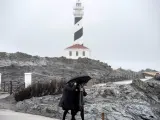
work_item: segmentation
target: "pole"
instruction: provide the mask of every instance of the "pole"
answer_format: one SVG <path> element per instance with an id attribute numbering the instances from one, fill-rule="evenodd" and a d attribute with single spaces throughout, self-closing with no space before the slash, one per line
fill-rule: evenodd
<path id="1" fill-rule="evenodd" d="M 8 91 L 6 92 L 10 93 L 10 80 L 7 85 L 8 87 Z"/>
<path id="2" fill-rule="evenodd" d="M 4 82 L 4 93 L 5 91 L 5 80 Z"/>
<path id="3" fill-rule="evenodd" d="M 104 120 L 104 113 L 102 113 L 102 120 Z"/>
<path id="4" fill-rule="evenodd" d="M 12 93 L 12 81 L 10 81 L 10 96 Z"/>

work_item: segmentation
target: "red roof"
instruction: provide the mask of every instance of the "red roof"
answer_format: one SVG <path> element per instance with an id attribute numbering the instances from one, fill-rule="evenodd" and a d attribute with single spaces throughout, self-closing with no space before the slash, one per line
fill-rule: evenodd
<path id="1" fill-rule="evenodd" d="M 88 48 L 83 45 L 79 44 L 75 44 L 65 49 L 90 49 Z"/>

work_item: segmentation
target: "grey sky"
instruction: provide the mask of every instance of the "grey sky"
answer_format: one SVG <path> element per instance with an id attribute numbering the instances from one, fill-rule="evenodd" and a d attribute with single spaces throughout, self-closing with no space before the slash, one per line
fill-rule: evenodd
<path id="1" fill-rule="evenodd" d="M 83 38 L 85 43 L 84 44 L 92 50 L 92 57 L 99 60 L 104 61 L 116 68 L 121 66 L 121 67 L 129 69 L 138 70 L 142 68 L 150 68 L 160 70 L 160 0 L 84 0 L 84 7 L 85 7 L 83 23 L 84 25 L 84 34 Z M 11 52 L 16 52 L 18 51 L 28 53 L 33 55 L 46 56 L 63 56 L 63 49 L 71 45 L 73 41 L 74 25 L 74 21 L 73 10 L 74 0 L 0 0 L 0 51 Z"/>

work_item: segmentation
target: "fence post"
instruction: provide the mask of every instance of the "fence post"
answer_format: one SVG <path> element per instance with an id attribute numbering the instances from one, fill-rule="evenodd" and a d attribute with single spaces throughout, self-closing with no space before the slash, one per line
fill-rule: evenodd
<path id="1" fill-rule="evenodd" d="M 21 82 L 17 81 L 17 92 L 21 91 L 20 90 L 20 83 Z"/>
<path id="2" fill-rule="evenodd" d="M 102 120 L 104 120 L 104 111 L 102 114 Z"/>
<path id="3" fill-rule="evenodd" d="M 5 91 L 5 80 L 4 82 L 4 93 Z"/>
<path id="4" fill-rule="evenodd" d="M 12 81 L 10 81 L 10 96 L 12 93 Z"/>
<path id="5" fill-rule="evenodd" d="M 2 76 L 0 72 L 0 90 L 2 90 L 2 85 L 1 76 Z"/>
<path id="6" fill-rule="evenodd" d="M 26 88 L 25 87 L 25 83 L 24 81 L 22 89 Z"/>
<path id="7" fill-rule="evenodd" d="M 7 87 L 8 87 L 8 91 L 7 91 L 9 94 L 10 90 L 10 82 L 8 82 Z"/>

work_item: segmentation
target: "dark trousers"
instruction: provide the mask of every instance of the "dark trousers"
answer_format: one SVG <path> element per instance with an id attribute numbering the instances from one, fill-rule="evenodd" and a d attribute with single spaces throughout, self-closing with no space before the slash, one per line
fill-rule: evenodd
<path id="1" fill-rule="evenodd" d="M 78 111 L 74 110 L 71 110 L 71 114 L 72 116 L 71 120 L 76 120 L 75 118 L 75 114 L 76 115 Z M 84 120 L 84 107 L 82 107 L 81 112 L 80 110 L 81 119 Z M 65 118 L 69 110 L 65 110 L 63 114 L 63 119 L 61 120 L 65 120 Z"/>

